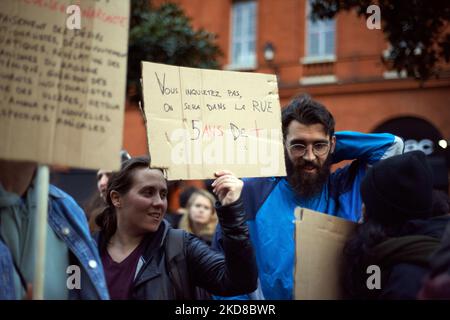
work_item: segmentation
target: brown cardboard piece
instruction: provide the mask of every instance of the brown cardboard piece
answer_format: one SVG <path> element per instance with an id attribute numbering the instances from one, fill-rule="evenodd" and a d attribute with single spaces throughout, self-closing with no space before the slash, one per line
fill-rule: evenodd
<path id="1" fill-rule="evenodd" d="M 295 213 L 295 232 L 296 254 L 295 274 L 294 275 L 295 288 L 294 296 L 296 300 L 334 300 L 343 298 L 342 285 L 341 286 L 343 255 L 343 248 L 347 240 L 355 229 L 356 223 L 336 217 L 307 209 L 297 207 Z"/>
<path id="2" fill-rule="evenodd" d="M 12 160 L 27 160 L 47 164 L 53 164 L 83 168 L 115 170 L 120 167 L 120 150 L 122 146 L 123 117 L 124 113 L 129 13 L 129 1 L 90 0 L 76 2 L 68 0 L 46 1 L 28 1 L 2 0 L 0 18 L 0 158 Z M 66 11 L 72 4 L 77 4 L 80 11 L 81 28 L 72 30 L 68 26 L 68 20 L 73 22 L 75 10 Z"/>
<path id="3" fill-rule="evenodd" d="M 275 75 L 189 68 L 172 66 L 147 62 L 142 62 L 143 99 L 150 154 L 153 166 L 167 169 L 168 180 L 183 179 L 201 179 L 212 178 L 215 171 L 222 169 L 230 170 L 239 177 L 285 176 L 285 169 L 281 127 L 281 112 L 278 94 L 277 81 Z"/>

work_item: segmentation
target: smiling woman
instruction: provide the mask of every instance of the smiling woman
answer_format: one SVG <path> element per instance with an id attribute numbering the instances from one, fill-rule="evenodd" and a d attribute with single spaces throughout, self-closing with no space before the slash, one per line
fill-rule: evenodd
<path id="1" fill-rule="evenodd" d="M 195 299 L 197 291 L 196 286 L 205 289 L 212 294 L 227 296 L 252 292 L 256 287 L 257 271 L 253 249 L 250 244 L 241 195 L 243 183 L 227 170 L 215 173 L 214 191 L 221 202 L 215 207 L 222 227 L 226 250 L 224 255 L 213 251 L 199 239 L 184 231 L 172 229 L 168 223 L 163 219 L 167 209 L 167 184 L 162 171 L 149 167 L 149 159 L 144 157 L 130 159 L 124 163 L 121 170 L 110 177 L 106 194 L 107 208 L 95 219 L 101 230 L 96 236 L 105 273 L 109 292 L 112 299 Z"/>

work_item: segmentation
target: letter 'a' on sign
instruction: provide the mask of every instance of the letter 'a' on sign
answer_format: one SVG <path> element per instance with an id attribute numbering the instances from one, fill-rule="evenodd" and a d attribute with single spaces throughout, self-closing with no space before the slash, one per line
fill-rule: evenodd
<path id="1" fill-rule="evenodd" d="M 224 169 L 229 170 L 241 177 L 286 176 L 282 139 L 281 114 L 276 75 L 200 69 L 172 66 L 147 62 L 142 62 L 143 97 L 150 156 L 152 160 L 151 166 L 166 169 L 168 180 L 187 179 L 204 179 L 213 178 L 214 172 Z"/>
<path id="2" fill-rule="evenodd" d="M 371 265 L 369 266 L 368 266 L 366 271 L 369 276 L 368 277 L 366 281 L 366 285 L 369 290 L 377 289 L 381 289 L 381 270 L 379 266 L 375 265 Z"/>
<path id="3" fill-rule="evenodd" d="M 34 161 L 44 164 L 55 164 L 81 168 L 115 170 L 120 168 L 120 152 L 122 145 L 122 138 L 125 96 L 129 17 L 129 1 L 90 0 L 74 2 L 70 0 L 46 1 L 29 1 L 1 0 L 0 19 L 0 47 L 2 51 L 0 61 L 0 159 Z M 94 12 L 99 14 L 89 15 L 84 12 Z"/>
<path id="4" fill-rule="evenodd" d="M 381 11 L 379 6 L 377 5 L 371 5 L 367 7 L 366 12 L 366 13 L 371 14 L 368 18 L 367 17 L 366 24 L 367 28 L 371 30 L 376 29 L 380 30 L 381 28 Z"/>

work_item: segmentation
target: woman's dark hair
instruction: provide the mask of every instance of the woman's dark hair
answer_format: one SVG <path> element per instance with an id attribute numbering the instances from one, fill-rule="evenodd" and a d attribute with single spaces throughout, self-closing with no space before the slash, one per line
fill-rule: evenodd
<path id="1" fill-rule="evenodd" d="M 102 232 L 102 236 L 100 240 L 100 249 L 105 250 L 108 243 L 116 231 L 117 227 L 117 219 L 114 205 L 113 205 L 110 194 L 113 190 L 122 195 L 126 194 L 132 187 L 133 183 L 133 172 L 138 168 L 148 168 L 150 164 L 150 158 L 145 156 L 132 158 L 123 162 L 121 170 L 113 173 L 109 180 L 106 195 L 106 208 L 99 214 L 95 220 L 96 223 L 100 228 Z"/>
<path id="2" fill-rule="evenodd" d="M 325 133 L 331 137 L 334 133 L 335 122 L 332 115 L 323 105 L 316 101 L 312 100 L 308 94 L 301 94 L 293 99 L 282 111 L 282 122 L 283 138 L 286 138 L 288 127 L 291 121 L 295 120 L 305 125 L 322 124 L 325 130 Z"/>

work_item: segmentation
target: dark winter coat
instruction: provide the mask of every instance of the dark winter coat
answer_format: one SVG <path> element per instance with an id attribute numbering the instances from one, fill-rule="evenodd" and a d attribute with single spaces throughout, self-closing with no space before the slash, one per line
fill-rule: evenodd
<path id="1" fill-rule="evenodd" d="M 450 216 L 446 215 L 425 220 L 412 220 L 407 222 L 401 229 L 397 237 L 393 237 L 375 246 L 366 257 L 365 261 L 365 265 L 379 265 L 381 272 L 381 289 L 372 289 L 368 296 L 372 298 L 375 297 L 379 299 L 416 299 L 424 280 L 430 269 L 430 264 L 432 255 L 439 247 L 447 225 L 450 221 Z"/>
<path id="2" fill-rule="evenodd" d="M 165 219 L 161 224 L 159 229 L 146 246 L 145 250 L 138 263 L 132 294 L 133 299 L 157 300 L 190 299 L 198 299 L 198 288 L 202 288 L 215 295 L 230 296 L 252 292 L 257 288 L 257 270 L 253 248 L 250 242 L 241 199 L 227 206 L 216 205 L 219 220 L 222 226 L 225 254 L 214 251 L 200 239 L 182 230 L 173 229 Z"/>

